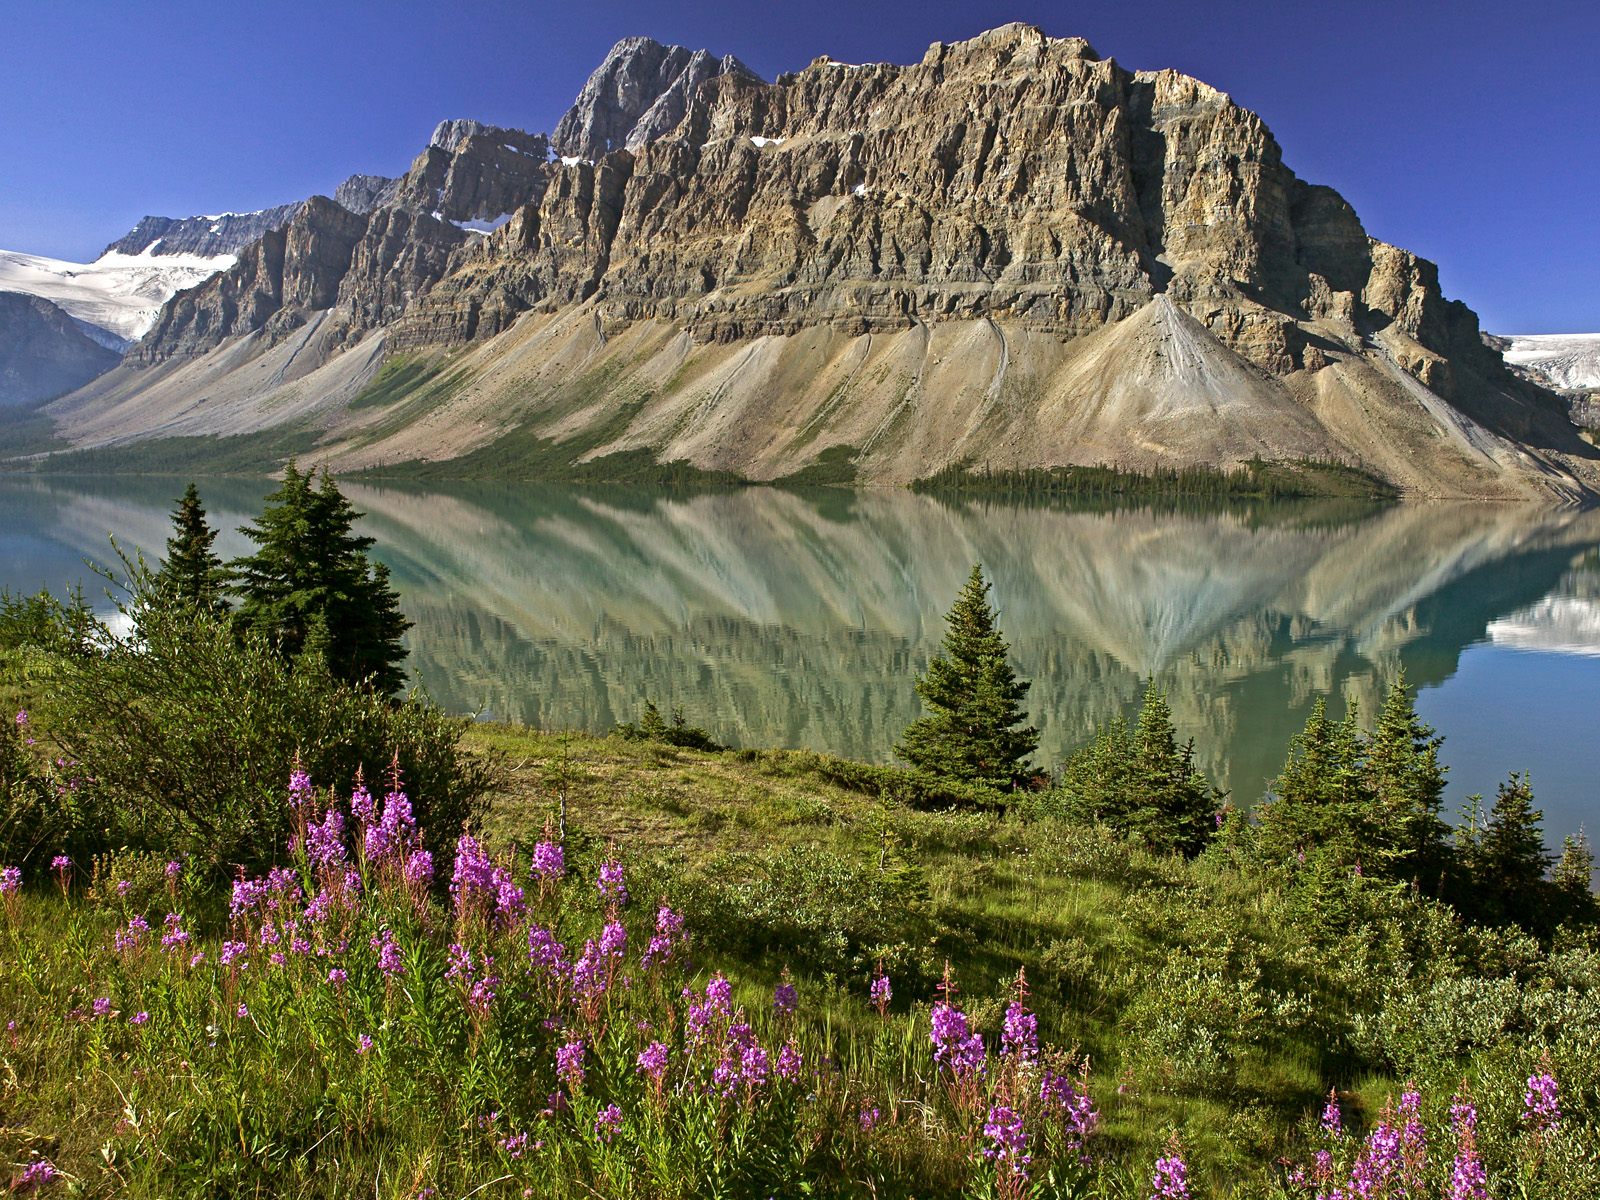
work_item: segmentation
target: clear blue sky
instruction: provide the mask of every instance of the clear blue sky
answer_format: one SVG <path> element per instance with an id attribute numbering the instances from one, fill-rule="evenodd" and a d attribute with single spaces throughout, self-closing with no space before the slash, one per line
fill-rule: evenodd
<path id="1" fill-rule="evenodd" d="M 483 0 L 371 3 L 1 0 L 0 247 L 86 260 L 145 213 L 176 215 L 252 209 L 329 191 L 349 172 L 401 173 L 439 119 L 455 116 L 548 131 L 612 42 L 633 33 L 737 55 L 768 79 L 824 53 L 842 60 L 916 61 L 933 40 L 954 40 L 1011 20 L 1031 21 L 1056 36 L 1079 35 L 1130 68 L 1176 67 L 1222 88 L 1264 117 L 1299 176 L 1336 187 L 1351 201 L 1372 234 L 1439 261 L 1446 293 L 1467 301 L 1496 332 L 1600 332 L 1600 5 L 1591 2 L 1301 2 L 1297 0 L 1087 0 L 1073 4 L 978 0 L 851 0 L 558 3 Z"/>

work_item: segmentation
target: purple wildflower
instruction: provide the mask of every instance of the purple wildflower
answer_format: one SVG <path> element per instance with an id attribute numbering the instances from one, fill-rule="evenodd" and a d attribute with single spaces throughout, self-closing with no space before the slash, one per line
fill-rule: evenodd
<path id="1" fill-rule="evenodd" d="M 604 925 L 599 943 L 599 951 L 602 956 L 613 959 L 622 957 L 625 953 L 627 938 L 626 930 L 620 922 L 610 921 Z"/>
<path id="2" fill-rule="evenodd" d="M 126 929 L 118 930 L 114 936 L 114 947 L 119 954 L 138 949 L 142 946 L 144 935 L 149 932 L 149 926 L 143 916 L 136 914 L 129 919 Z"/>
<path id="3" fill-rule="evenodd" d="M 290 808 L 297 813 L 311 804 L 313 797 L 313 786 L 309 776 L 297 763 L 291 771 L 288 790 Z"/>
<path id="4" fill-rule="evenodd" d="M 191 937 L 181 926 L 181 917 L 174 913 L 168 913 L 164 921 L 164 930 L 161 940 L 162 947 L 170 952 L 179 951 L 191 941 Z"/>
<path id="5" fill-rule="evenodd" d="M 370 1035 L 363 1033 L 358 1036 L 356 1051 L 357 1055 L 365 1055 L 372 1050 L 374 1043 Z"/>
<path id="6" fill-rule="evenodd" d="M 370 939 L 369 944 L 378 954 L 378 964 L 380 971 L 387 977 L 392 978 L 405 974 L 405 969 L 399 945 L 391 930 L 384 928 Z"/>
<path id="7" fill-rule="evenodd" d="M 623 1113 L 619 1106 L 614 1103 L 601 1110 L 594 1123 L 594 1129 L 597 1137 L 603 1142 L 610 1143 L 621 1131 L 623 1123 Z"/>
<path id="8" fill-rule="evenodd" d="M 862 1132 L 870 1132 L 877 1126 L 881 1119 L 881 1110 L 875 1106 L 868 1107 L 864 1106 L 858 1112 L 858 1125 Z"/>
<path id="9" fill-rule="evenodd" d="M 32 1190 L 41 1188 L 57 1179 L 60 1175 L 58 1169 L 47 1159 L 40 1158 L 29 1162 L 17 1179 L 16 1190 L 19 1194 Z"/>
<path id="10" fill-rule="evenodd" d="M 306 839 L 307 856 L 314 866 L 330 869 L 343 865 L 347 853 L 343 844 L 344 820 L 343 815 L 337 807 L 330 807 L 320 823 L 312 824 L 308 829 Z"/>
<path id="11" fill-rule="evenodd" d="M 175 883 L 178 879 L 182 872 L 182 862 L 174 859 L 166 863 L 164 869 L 164 874 L 169 883 Z"/>
<path id="12" fill-rule="evenodd" d="M 129 1023 L 136 1026 L 141 1026 L 148 1023 L 150 1019 L 148 1012 L 144 1011 L 139 1011 L 128 1018 Z"/>
<path id="13" fill-rule="evenodd" d="M 1561 1117 L 1559 1102 L 1559 1085 L 1552 1072 L 1547 1067 L 1528 1078 L 1524 1099 L 1524 1119 L 1537 1132 L 1546 1132 L 1555 1129 Z"/>
<path id="14" fill-rule="evenodd" d="M 571 1090 L 575 1090 L 582 1085 L 585 1077 L 585 1069 L 583 1063 L 586 1048 L 583 1040 L 579 1038 L 568 1042 L 557 1050 L 556 1061 L 556 1072 L 558 1079 Z"/>
<path id="15" fill-rule="evenodd" d="M 54 871 L 61 873 L 70 870 L 74 864 L 68 855 L 62 854 L 58 854 L 52 858 L 51 866 Z"/>
<path id="16" fill-rule="evenodd" d="M 652 1041 L 636 1059 L 638 1072 L 658 1081 L 662 1078 L 669 1060 L 669 1051 L 666 1045 L 658 1041 Z"/>
<path id="17" fill-rule="evenodd" d="M 414 890 L 421 891 L 431 886 L 434 874 L 434 865 L 431 852 L 419 849 L 410 853 L 406 859 L 403 874 L 405 883 Z"/>
<path id="18" fill-rule="evenodd" d="M 969 1078 L 981 1072 L 987 1058 L 981 1035 L 970 1030 L 967 1016 L 949 1003 L 941 1001 L 933 1006 L 931 1039 L 935 1047 L 934 1054 L 935 1061 L 946 1066 L 957 1079 Z"/>
<path id="19" fill-rule="evenodd" d="M 227 966 L 246 955 L 247 947 L 243 942 L 235 941 L 225 941 L 219 953 L 219 965 Z"/>
<path id="20" fill-rule="evenodd" d="M 789 1015 L 795 1013 L 798 1003 L 798 994 L 796 988 L 789 982 L 785 981 L 777 985 L 774 994 L 774 1010 L 781 1015 Z"/>
<path id="21" fill-rule="evenodd" d="M 500 1148 L 511 1160 L 521 1160 L 526 1152 L 530 1136 L 525 1132 L 519 1132 L 500 1140 L 498 1144 Z"/>
<path id="22" fill-rule="evenodd" d="M 15 895 L 19 891 L 22 881 L 22 873 L 19 867 L 13 866 L 0 867 L 0 895 L 9 896 Z"/>
<path id="23" fill-rule="evenodd" d="M 1453 1098 L 1450 1113 L 1452 1129 L 1459 1135 L 1470 1132 L 1475 1132 L 1478 1118 L 1476 1107 L 1469 1097 L 1458 1096 Z"/>
<path id="24" fill-rule="evenodd" d="M 528 935 L 528 946 L 530 962 L 558 975 L 566 969 L 566 948 L 551 931 L 536 924 L 530 927 Z"/>
<path id="25" fill-rule="evenodd" d="M 1151 1184 L 1153 1200 L 1188 1200 L 1189 1195 L 1186 1164 L 1177 1150 L 1171 1150 L 1167 1156 L 1157 1160 Z"/>
<path id="26" fill-rule="evenodd" d="M 1030 1065 L 1037 1061 L 1039 1051 L 1036 1015 L 1028 1011 L 1020 1001 L 1014 999 L 1008 1006 L 1005 1013 L 1002 1034 L 1002 1054 L 1014 1058 L 1021 1064 Z"/>
<path id="27" fill-rule="evenodd" d="M 332 968 L 327 975 L 327 981 L 329 985 L 333 990 L 338 991 L 342 990 L 347 981 L 347 974 L 342 968 Z"/>
<path id="28" fill-rule="evenodd" d="M 112 1001 L 107 997 L 101 997 L 95 999 L 92 1004 L 92 1012 L 95 1017 L 106 1017 L 112 1012 Z"/>
<path id="29" fill-rule="evenodd" d="M 1068 1076 L 1045 1070 L 1042 1075 L 1040 1086 L 1040 1101 L 1047 1114 L 1053 1115 L 1061 1124 L 1068 1144 L 1075 1149 L 1081 1150 L 1098 1125 L 1099 1115 L 1081 1079 L 1075 1084 Z"/>
<path id="30" fill-rule="evenodd" d="M 540 841 L 534 846 L 530 874 L 538 879 L 542 887 L 548 883 L 555 883 L 562 879 L 565 873 L 564 849 L 559 843 L 548 841 Z"/>
<path id="31" fill-rule="evenodd" d="M 721 972 L 717 972 L 706 985 L 705 994 L 708 1005 L 725 1017 L 732 1017 L 732 985 Z"/>
<path id="32" fill-rule="evenodd" d="M 597 886 L 600 893 L 607 903 L 623 907 L 628 903 L 629 895 L 625 882 L 623 865 L 619 862 L 613 860 L 604 862 L 600 865 Z"/>
<path id="33" fill-rule="evenodd" d="M 869 993 L 871 1004 L 877 1008 L 881 1015 L 885 1014 L 892 997 L 890 978 L 885 974 L 880 972 L 871 982 Z"/>
<path id="34" fill-rule="evenodd" d="M 1321 1118 L 1321 1126 L 1325 1133 L 1333 1137 L 1341 1137 L 1343 1130 L 1341 1108 L 1339 1104 L 1336 1089 L 1330 1089 L 1327 1102 L 1323 1110 Z"/>
<path id="35" fill-rule="evenodd" d="M 740 1060 L 740 1075 L 747 1087 L 754 1091 L 764 1086 L 768 1081 L 770 1070 L 770 1061 L 767 1052 L 758 1045 L 750 1045 L 743 1050 Z"/>
<path id="36" fill-rule="evenodd" d="M 239 1019 L 245 1019 L 250 1016 L 248 1006 L 242 1002 L 237 1006 L 236 1015 Z"/>
<path id="37" fill-rule="evenodd" d="M 1027 1178 L 1031 1157 L 1027 1151 L 1028 1137 L 1022 1116 L 1009 1106 L 998 1105 L 991 1108 L 983 1127 L 983 1133 L 989 1144 L 983 1151 L 984 1156 L 994 1161 L 998 1175 Z"/>
<path id="38" fill-rule="evenodd" d="M 458 840 L 450 887 L 458 919 L 466 917 L 475 911 L 494 902 L 496 889 L 494 866 L 478 841 L 468 834 L 462 834 Z"/>
<path id="39" fill-rule="evenodd" d="M 794 1040 L 790 1038 L 780 1050 L 776 1062 L 776 1070 L 779 1077 L 787 1081 L 792 1081 L 798 1077 L 803 1065 L 803 1056 Z"/>

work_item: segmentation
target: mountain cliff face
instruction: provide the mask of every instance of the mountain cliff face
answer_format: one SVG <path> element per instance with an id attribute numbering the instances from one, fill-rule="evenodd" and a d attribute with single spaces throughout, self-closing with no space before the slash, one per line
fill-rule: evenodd
<path id="1" fill-rule="evenodd" d="M 271 232 L 285 226 L 301 206 L 296 203 L 245 213 L 229 213 L 181 218 L 146 216 L 126 235 L 107 246 L 101 254 L 154 255 L 186 254 L 207 257 L 234 254 Z"/>
<path id="2" fill-rule="evenodd" d="M 0 409 L 28 408 L 78 387 L 113 367 L 121 356 L 92 340 L 69 315 L 53 304 L 38 297 L 9 292 L 0 292 Z"/>
<path id="3" fill-rule="evenodd" d="M 1297 458 L 1337 459 L 1425 495 L 1580 495 L 1597 480 L 1596 459 L 1552 396 L 1509 374 L 1467 308 L 1442 296 L 1433 264 L 1371 238 L 1338 194 L 1295 177 L 1263 122 L 1208 85 L 1171 71 L 1130 72 L 1082 42 L 1011 25 L 964 42 L 934 45 L 917 65 L 814 63 L 769 85 L 735 61 L 632 38 L 614 48 L 550 138 L 446 121 L 401 181 L 348 189 L 357 211 L 314 199 L 224 274 L 175 299 L 136 354 L 150 372 L 120 371 L 57 408 L 63 432 L 84 445 L 139 436 L 142 410 L 180 414 L 166 432 L 218 432 L 313 416 L 328 458 L 343 467 L 466 456 L 504 440 L 549 442 L 569 462 L 633 450 L 762 479 L 794 473 L 827 454 L 849 458 L 860 481 L 904 482 L 957 462 L 1001 468 L 1108 462 L 1139 468 Z M 358 342 L 371 362 L 402 353 L 434 384 L 380 419 L 346 407 L 351 374 L 333 360 Z M 239 354 L 228 342 L 250 336 L 254 382 L 315 312 L 321 357 L 297 362 L 292 406 L 186 358 Z M 179 395 L 205 375 L 207 409 L 182 411 Z"/>

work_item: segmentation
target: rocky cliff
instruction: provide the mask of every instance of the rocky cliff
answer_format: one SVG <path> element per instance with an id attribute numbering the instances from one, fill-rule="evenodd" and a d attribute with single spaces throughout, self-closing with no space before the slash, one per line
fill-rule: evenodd
<path id="1" fill-rule="evenodd" d="M 77 388 L 113 367 L 121 356 L 91 339 L 70 316 L 50 302 L 34 296 L 0 291 L 0 409 L 28 408 Z"/>
<path id="2" fill-rule="evenodd" d="M 502 440 L 547 443 L 566 461 L 633 451 L 768 479 L 841 455 L 860 480 L 907 481 L 958 461 L 1000 468 L 1110 462 L 1138 468 L 1313 457 L 1357 465 L 1416 493 L 1447 495 L 1581 495 L 1597 479 L 1596 458 L 1553 396 L 1509 374 L 1467 308 L 1442 296 L 1433 264 L 1371 238 L 1338 194 L 1296 178 L 1263 121 L 1204 83 L 1171 71 L 1131 72 L 1087 45 L 1016 24 L 930 50 L 917 65 L 848 65 L 824 58 L 769 85 L 734 60 L 630 38 L 609 54 L 550 138 L 446 121 L 400 182 L 358 190 L 376 205 L 365 215 L 314 201 L 229 272 L 174 300 L 137 354 L 158 375 L 119 374 L 58 409 L 67 436 L 86 443 L 137 436 L 142 394 L 193 385 L 178 359 L 215 352 L 247 333 L 264 356 L 322 305 L 329 353 L 361 340 L 426 361 L 414 376 L 449 378 L 385 421 L 340 408 L 349 373 L 318 404 L 314 374 L 296 382 L 294 412 L 314 411 L 327 456 L 344 466 L 469 456 Z M 208 384 L 213 403 L 179 423 L 193 433 L 273 421 L 272 395 Z M 153 402 L 174 410 L 176 389 Z"/>
<path id="3" fill-rule="evenodd" d="M 299 202 L 246 213 L 228 213 L 180 218 L 145 216 L 126 235 L 108 245 L 102 253 L 169 255 L 184 254 L 207 257 L 233 254 L 287 224 L 300 208 Z"/>

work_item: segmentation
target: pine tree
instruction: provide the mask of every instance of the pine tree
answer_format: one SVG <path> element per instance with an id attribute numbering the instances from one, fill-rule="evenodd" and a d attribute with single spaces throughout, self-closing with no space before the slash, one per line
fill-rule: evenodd
<path id="1" fill-rule="evenodd" d="M 1021 706 L 1029 685 L 1018 679 L 1007 659 L 1009 647 L 996 626 L 996 615 L 986 599 L 990 587 L 977 564 L 946 618 L 948 626 L 943 642 L 944 654 L 935 657 L 915 687 L 929 714 L 909 725 L 894 752 L 907 761 L 934 774 L 1000 788 L 1013 787 L 1028 774 L 1027 760 L 1038 744 L 1037 730 L 1023 724 L 1026 715 Z"/>
<path id="2" fill-rule="evenodd" d="M 1545 876 L 1552 859 L 1545 847 L 1542 829 L 1543 812 L 1534 807 L 1534 797 L 1527 774 L 1514 774 L 1499 787 L 1496 799 L 1477 835 L 1470 840 L 1466 867 L 1483 911 L 1494 920 L 1516 923 L 1532 930 L 1544 926 L 1550 902 Z"/>
<path id="3" fill-rule="evenodd" d="M 1599 914 L 1593 887 L 1595 856 L 1585 833 L 1580 829 L 1576 834 L 1568 835 L 1564 840 L 1562 853 L 1553 872 L 1551 881 L 1566 917 L 1591 923 Z"/>
<path id="4" fill-rule="evenodd" d="M 1374 817 L 1372 796 L 1365 780 L 1365 744 L 1359 730 L 1356 704 L 1350 702 L 1344 717 L 1337 723 L 1327 716 L 1325 700 L 1317 698 L 1303 730 L 1292 739 L 1288 759 L 1273 786 L 1271 798 L 1258 809 L 1257 843 L 1265 859 L 1274 863 L 1315 861 L 1332 869 L 1371 869 L 1384 861 L 1383 831 Z"/>
<path id="5" fill-rule="evenodd" d="M 269 496 L 259 522 L 241 529 L 258 544 L 257 552 L 231 563 L 231 589 L 240 601 L 235 618 L 241 628 L 265 633 L 288 657 L 311 651 L 321 654 L 334 676 L 349 682 L 364 682 L 387 694 L 403 686 L 404 633 L 410 626 L 402 614 L 385 565 L 371 563 L 367 555 L 374 539 L 353 533 L 354 523 L 361 517 L 324 471 L 319 487 L 291 461 L 280 488 Z"/>
<path id="6" fill-rule="evenodd" d="M 1215 834 L 1220 794 L 1194 764 L 1193 740 L 1180 746 L 1166 697 L 1152 682 L 1147 687 L 1137 724 L 1131 731 L 1120 716 L 1098 731 L 1093 742 L 1070 758 L 1062 770 L 1061 786 L 1068 810 L 1082 820 L 1103 823 L 1140 838 L 1152 847 L 1191 855 L 1199 852 Z"/>
<path id="7" fill-rule="evenodd" d="M 1133 742 L 1133 777 L 1139 800 L 1136 823 L 1149 845 L 1193 855 L 1199 852 L 1215 833 L 1219 794 L 1195 767 L 1192 738 L 1180 748 L 1167 699 L 1152 681 L 1147 687 Z"/>
<path id="8" fill-rule="evenodd" d="M 174 533 L 167 543 L 165 560 L 155 579 L 159 587 L 205 611 L 218 612 L 227 608 L 222 594 L 225 578 L 223 564 L 212 548 L 218 533 L 208 525 L 196 484 L 190 482 L 172 514 Z"/>
<path id="9" fill-rule="evenodd" d="M 1383 849 L 1394 877 L 1416 879 L 1428 892 L 1437 894 L 1448 865 L 1447 829 L 1440 816 L 1446 770 L 1439 761 L 1438 749 L 1444 739 L 1418 717 L 1402 667 L 1388 691 L 1366 750 L 1366 775 L 1376 808 L 1376 817 L 1386 828 Z"/>

